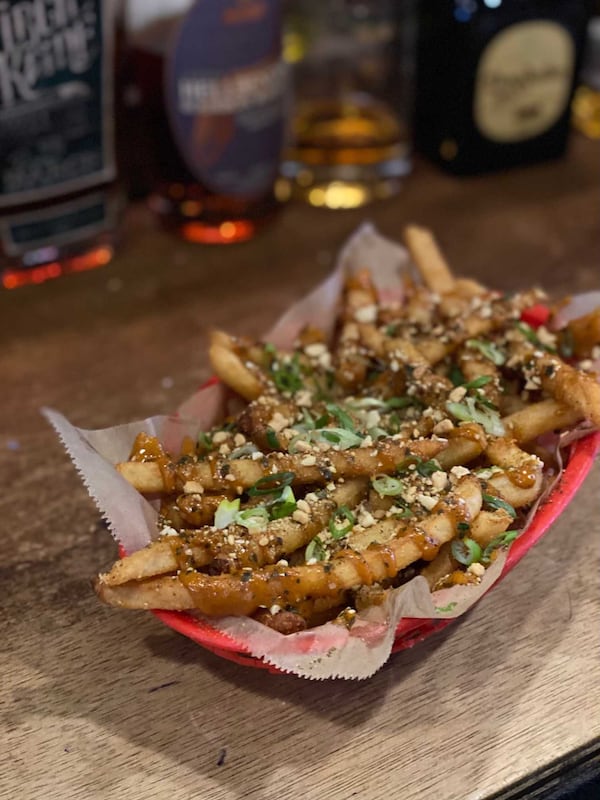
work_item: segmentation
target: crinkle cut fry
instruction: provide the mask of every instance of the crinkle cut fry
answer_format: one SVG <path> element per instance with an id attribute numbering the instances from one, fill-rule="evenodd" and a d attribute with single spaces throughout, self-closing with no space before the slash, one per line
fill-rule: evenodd
<path id="1" fill-rule="evenodd" d="M 115 563 L 109 573 L 100 576 L 100 580 L 107 585 L 118 585 L 134 580 L 141 580 L 176 571 L 180 564 L 176 548 L 188 549 L 192 552 L 189 561 L 196 567 L 205 567 L 217 559 L 222 570 L 229 566 L 231 571 L 246 566 L 258 567 L 275 561 L 309 543 L 329 521 L 338 506 L 345 505 L 352 507 L 359 503 L 367 488 L 366 479 L 359 478 L 337 485 L 328 497 L 307 502 L 311 511 L 308 522 L 298 523 L 291 516 L 269 522 L 262 531 L 250 532 L 240 526 L 233 526 L 217 531 L 210 527 L 186 531 L 180 536 L 166 536 Z M 230 535 L 234 540 L 233 546 L 229 541 Z"/>
<path id="2" fill-rule="evenodd" d="M 96 583 L 96 591 L 103 602 L 123 608 L 195 608 L 210 616 L 233 615 L 250 615 L 260 607 L 268 607 L 279 598 L 285 598 L 287 603 L 299 602 L 308 597 L 342 598 L 347 590 L 384 581 L 394 576 L 402 569 L 420 558 L 433 558 L 441 545 L 455 537 L 459 522 L 470 523 L 481 510 L 482 496 L 479 481 L 470 475 L 461 479 L 451 493 L 438 503 L 430 515 L 416 525 L 398 526 L 405 534 L 384 544 L 372 546 L 360 554 L 350 550 L 342 551 L 328 562 L 296 567 L 271 566 L 235 575 L 206 575 L 192 571 L 180 574 L 178 588 L 170 577 L 112 587 L 100 582 Z"/>
<path id="3" fill-rule="evenodd" d="M 196 481 L 209 491 L 226 491 L 247 489 L 269 474 L 288 471 L 295 473 L 294 484 L 312 484 L 323 485 L 333 480 L 394 471 L 399 463 L 413 456 L 428 460 L 437 456 L 446 446 L 446 440 L 436 439 L 405 440 L 385 438 L 368 447 L 361 447 L 342 451 L 328 450 L 321 458 L 324 466 L 303 464 L 306 455 L 275 452 L 267 455 L 260 462 L 249 459 L 233 459 L 227 463 L 227 473 L 219 468 L 221 460 L 212 458 L 199 462 L 174 467 L 176 481 L 181 485 L 190 480 Z M 141 492 L 147 494 L 164 491 L 163 475 L 157 463 L 151 462 L 124 462 L 117 465 L 117 469 L 125 479 Z"/>

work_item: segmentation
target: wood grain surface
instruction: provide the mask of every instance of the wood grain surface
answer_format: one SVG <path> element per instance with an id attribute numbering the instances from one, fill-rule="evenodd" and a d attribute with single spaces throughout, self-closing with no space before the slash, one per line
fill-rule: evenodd
<path id="1" fill-rule="evenodd" d="M 102 427 L 171 410 L 207 377 L 206 334 L 213 325 L 256 335 L 269 326 L 289 304 L 328 272 L 338 247 L 362 219 L 373 219 L 383 233 L 395 237 L 408 220 L 434 227 L 454 269 L 507 290 L 538 282 L 557 292 L 600 288 L 599 146 L 575 137 L 567 159 L 500 175 L 463 180 L 443 176 L 419 161 L 398 198 L 363 211 L 334 214 L 297 206 L 286 209 L 271 230 L 247 245 L 212 249 L 187 245 L 162 233 L 143 207 L 128 212 L 119 257 L 104 269 L 1 295 L 0 549 L 0 798 L 80 798 L 252 800 L 379 798 L 470 800 L 490 797 L 539 768 L 600 738 L 599 469 L 595 467 L 577 499 L 543 540 L 469 615 L 415 649 L 397 655 L 369 681 L 315 683 L 241 667 L 217 658 L 163 626 L 149 614 L 102 608 L 91 591 L 90 578 L 114 559 L 116 548 L 55 436 L 38 413 L 41 405 L 56 407 L 81 427 Z"/>

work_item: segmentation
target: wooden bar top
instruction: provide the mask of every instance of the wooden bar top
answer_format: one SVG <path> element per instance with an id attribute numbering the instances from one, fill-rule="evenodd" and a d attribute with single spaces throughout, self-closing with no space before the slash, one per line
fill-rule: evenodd
<path id="1" fill-rule="evenodd" d="M 555 293 L 600 289 L 600 147 L 575 135 L 566 159 L 502 174 L 461 180 L 445 176 L 419 160 L 399 197 L 363 210 L 334 213 L 291 205 L 267 232 L 247 245 L 208 249 L 183 243 L 162 232 L 144 207 L 133 207 L 125 217 L 123 242 L 115 261 L 103 269 L 0 295 L 0 375 L 2 415 L 0 426 L 0 606 L 0 798 L 74 798 L 252 800 L 438 799 L 463 800 L 509 796 L 511 785 L 600 741 L 599 469 L 596 465 L 576 499 L 537 547 L 465 617 L 411 650 L 395 655 L 370 681 L 317 683 L 243 667 L 220 659 L 167 628 L 147 612 L 120 612 L 98 604 L 89 580 L 116 557 L 116 547 L 56 437 L 39 413 L 40 406 L 55 407 L 80 426 L 95 429 L 172 410 L 209 376 L 205 336 L 212 326 L 255 335 L 266 329 L 289 304 L 327 274 L 338 248 L 362 220 L 372 219 L 383 234 L 398 239 L 402 226 L 410 221 L 433 227 L 455 271 L 507 290 L 538 282 Z"/>

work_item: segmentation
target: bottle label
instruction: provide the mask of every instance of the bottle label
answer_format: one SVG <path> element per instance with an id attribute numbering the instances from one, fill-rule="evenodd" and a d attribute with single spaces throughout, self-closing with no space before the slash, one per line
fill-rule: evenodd
<path id="1" fill-rule="evenodd" d="M 58 247 L 78 242 L 116 228 L 117 204 L 113 196 L 101 189 L 71 201 L 55 203 L 48 208 L 12 214 L 4 214 L 0 221 L 0 242 L 6 255 L 12 257 L 26 256 L 24 267 L 35 266 L 36 250 L 40 249 L 56 251 Z"/>
<path id="2" fill-rule="evenodd" d="M 543 133 L 553 126 L 564 112 L 569 98 L 575 67 L 575 47 L 573 39 L 565 28 L 554 22 L 544 20 L 517 23 L 501 31 L 486 47 L 479 62 L 475 85 L 473 114 L 476 126 L 483 135 L 494 142 L 507 143 L 530 139 Z"/>
<path id="3" fill-rule="evenodd" d="M 280 57 L 281 41 L 281 0 L 199 0 L 183 18 L 166 62 L 165 87 L 167 110 L 175 141 L 188 168 L 197 181 L 215 192 L 251 200 L 268 191 L 276 177 L 284 133 L 284 102 L 287 71 Z"/>
<path id="4" fill-rule="evenodd" d="M 111 79 L 112 71 L 112 14 L 108 11 L 112 3 L 101 0 L 3 0 L 0 4 L 0 208 L 44 200 L 84 189 L 115 178 Z"/>

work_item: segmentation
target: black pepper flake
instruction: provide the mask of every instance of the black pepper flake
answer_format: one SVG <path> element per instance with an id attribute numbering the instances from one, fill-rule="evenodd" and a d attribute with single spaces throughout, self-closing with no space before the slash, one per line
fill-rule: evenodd
<path id="1" fill-rule="evenodd" d="M 325 573 L 330 573 L 332 570 L 332 564 L 328 563 L 326 563 L 323 568 Z"/>
<path id="2" fill-rule="evenodd" d="M 241 582 L 244 583 L 249 582 L 253 574 L 249 571 L 245 572 L 244 571 L 240 577 Z"/>
<path id="3" fill-rule="evenodd" d="M 224 464 L 219 467 L 219 474 L 222 479 L 226 479 L 224 478 L 229 474 L 230 470 L 228 461 L 224 463 Z"/>
<path id="4" fill-rule="evenodd" d="M 550 377 L 555 374 L 555 366 L 551 364 L 545 367 L 544 372 L 545 376 Z"/>

